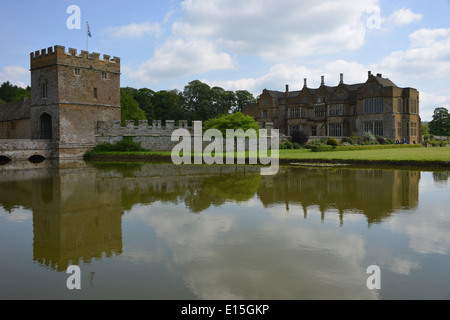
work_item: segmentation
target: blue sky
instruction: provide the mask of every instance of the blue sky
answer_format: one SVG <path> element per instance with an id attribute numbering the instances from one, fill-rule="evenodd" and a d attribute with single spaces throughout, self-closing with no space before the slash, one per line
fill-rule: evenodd
<path id="1" fill-rule="evenodd" d="M 417 1 L 351 0 L 181 0 L 80 1 L 48 0 L 33 1 L 25 0 L 0 0 L 0 83 L 8 80 L 17 85 L 29 85 L 29 52 L 57 45 L 86 51 L 86 20 L 93 34 L 89 41 L 89 51 L 121 57 L 122 66 L 121 86 L 159 90 L 183 89 L 190 81 L 197 80 L 229 90 L 247 90 L 257 96 L 264 88 L 283 91 L 287 83 L 291 90 L 300 90 L 306 77 L 310 87 L 318 87 L 323 74 L 327 85 L 338 85 L 340 73 L 344 73 L 344 82 L 349 83 L 365 82 L 368 72 L 380 73 L 402 87 L 414 87 L 420 91 L 422 120 L 431 120 L 434 108 L 440 106 L 450 107 L 450 0 Z M 81 29 L 70 29 L 66 22 L 73 22 L 73 12 L 66 11 L 71 4 L 80 7 Z"/>

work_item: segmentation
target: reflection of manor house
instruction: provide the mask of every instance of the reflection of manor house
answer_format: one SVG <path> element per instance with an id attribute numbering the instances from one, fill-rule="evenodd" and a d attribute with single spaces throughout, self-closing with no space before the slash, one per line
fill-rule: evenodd
<path id="1" fill-rule="evenodd" d="M 281 168 L 279 174 L 275 176 L 264 177 L 258 190 L 258 194 L 263 204 L 267 206 L 277 203 L 285 204 L 288 211 L 290 205 L 300 205 L 303 209 L 303 213 L 306 217 L 309 208 L 314 207 L 319 208 L 323 220 L 325 212 L 332 210 L 337 210 L 342 224 L 344 212 L 365 214 L 369 224 L 379 222 L 393 213 L 396 209 L 416 207 L 418 202 L 420 171 L 382 170 L 355 170 L 341 169 L 334 171 L 327 169 Z"/>
<path id="2" fill-rule="evenodd" d="M 341 73 L 341 82 L 335 87 L 326 86 L 323 76 L 321 86 L 316 89 L 308 88 L 306 78 L 303 88 L 299 91 L 289 91 L 288 85 L 285 92 L 263 90 L 256 105 L 245 106 L 242 112 L 255 117 L 262 127 L 267 123 L 271 123 L 285 135 L 289 135 L 295 130 L 303 131 L 312 138 L 325 137 L 334 137 L 339 138 L 350 136 L 354 133 L 360 136 L 369 131 L 376 135 L 400 141 L 406 140 L 410 143 L 420 143 L 419 91 L 412 88 L 400 88 L 387 78 L 383 78 L 381 74 L 374 75 L 369 71 L 368 78 L 365 83 L 353 84 L 345 84 Z"/>

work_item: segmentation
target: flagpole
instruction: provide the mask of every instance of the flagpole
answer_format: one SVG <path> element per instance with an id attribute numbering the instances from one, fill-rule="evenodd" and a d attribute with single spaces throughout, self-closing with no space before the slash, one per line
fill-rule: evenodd
<path id="1" fill-rule="evenodd" d="M 87 27 L 86 30 L 86 51 L 89 52 L 88 49 L 88 43 L 89 33 L 89 29 L 88 22 L 86 22 Z"/>

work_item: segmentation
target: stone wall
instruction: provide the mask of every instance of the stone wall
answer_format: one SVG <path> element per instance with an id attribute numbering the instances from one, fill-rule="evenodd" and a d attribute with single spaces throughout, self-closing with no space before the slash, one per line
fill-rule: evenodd
<path id="1" fill-rule="evenodd" d="M 181 141 L 171 141 L 172 133 L 179 128 L 188 130 L 192 139 L 191 146 L 194 151 L 193 139 L 197 137 L 202 138 L 202 132 L 195 132 L 194 127 L 188 125 L 188 121 L 184 120 L 180 120 L 178 126 L 175 126 L 175 121 L 171 120 L 166 120 L 166 125 L 162 126 L 161 120 L 154 120 L 150 126 L 147 120 L 141 120 L 136 126 L 133 120 L 126 121 L 125 126 L 120 125 L 122 121 L 114 120 L 112 121 L 101 121 L 97 122 L 96 133 L 96 145 L 107 143 L 114 144 L 123 140 L 124 137 L 132 137 L 134 142 L 139 142 L 143 148 L 153 151 L 171 151 Z M 266 123 L 266 128 L 270 134 L 273 124 Z M 203 149 L 212 142 L 203 140 L 202 145 Z M 202 121 L 197 122 L 199 128 L 201 128 Z M 268 138 L 268 147 L 270 147 L 270 135 Z M 245 147 L 248 148 L 248 140 Z M 225 142 L 223 149 L 226 149 Z"/>

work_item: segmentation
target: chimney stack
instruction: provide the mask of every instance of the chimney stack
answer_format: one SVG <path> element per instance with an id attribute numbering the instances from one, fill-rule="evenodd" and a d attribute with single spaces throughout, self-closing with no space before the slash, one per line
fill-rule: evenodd
<path id="1" fill-rule="evenodd" d="M 304 87 L 307 87 L 307 78 L 304 78 Z"/>
<path id="2" fill-rule="evenodd" d="M 340 83 L 342 84 L 344 82 L 343 79 L 344 76 L 342 72 L 340 75 Z"/>
<path id="3" fill-rule="evenodd" d="M 377 77 L 381 77 L 380 78 L 383 76 L 381 75 L 383 74 L 379 73 L 378 72 Z"/>
<path id="4" fill-rule="evenodd" d="M 371 75 L 371 71 L 368 71 L 368 76 L 370 79 Z"/>
<path id="5" fill-rule="evenodd" d="M 324 76 L 321 76 L 321 85 L 324 85 Z"/>
<path id="6" fill-rule="evenodd" d="M 289 97 L 289 86 L 290 85 L 286 84 L 286 97 Z"/>

